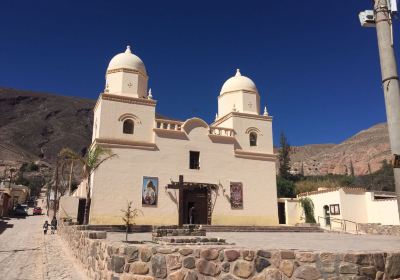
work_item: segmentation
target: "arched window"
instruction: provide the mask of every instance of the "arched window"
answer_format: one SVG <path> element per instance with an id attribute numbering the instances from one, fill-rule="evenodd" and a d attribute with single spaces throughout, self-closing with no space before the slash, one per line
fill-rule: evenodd
<path id="1" fill-rule="evenodd" d="M 257 133 L 253 132 L 252 132 L 249 134 L 250 146 L 257 146 Z"/>
<path id="2" fill-rule="evenodd" d="M 128 119 L 123 122 L 123 133 L 126 134 L 133 134 L 134 132 L 134 122 L 132 120 Z"/>

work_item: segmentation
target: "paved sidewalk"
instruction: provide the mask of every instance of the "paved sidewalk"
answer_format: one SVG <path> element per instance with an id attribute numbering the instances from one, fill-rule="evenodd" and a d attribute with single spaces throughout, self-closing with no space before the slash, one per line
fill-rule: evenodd
<path id="1" fill-rule="evenodd" d="M 43 236 L 44 260 L 45 265 L 44 268 L 44 275 L 43 279 L 48 280 L 64 279 L 77 280 L 82 280 L 87 279 L 83 271 L 79 266 L 74 258 L 70 253 L 60 236 L 56 234 L 50 234 Z"/>
<path id="2" fill-rule="evenodd" d="M 29 217 L 17 219 L 15 218 L 4 220 L 8 225 L 0 235 L 0 279 L 14 280 L 31 279 L 42 279 L 42 271 L 43 267 L 41 242 L 42 238 L 40 227 L 41 217 L 34 217 L 34 220 Z"/>
<path id="3" fill-rule="evenodd" d="M 2 228 L 0 228 L 0 280 L 57 280 L 61 279 L 76 280 L 85 280 L 87 279 L 82 270 L 68 250 L 60 236 L 51 234 L 43 236 L 42 226 L 45 220 L 51 220 L 43 216 L 26 216 L 28 217 L 18 219 L 14 218 L 2 221 Z"/>

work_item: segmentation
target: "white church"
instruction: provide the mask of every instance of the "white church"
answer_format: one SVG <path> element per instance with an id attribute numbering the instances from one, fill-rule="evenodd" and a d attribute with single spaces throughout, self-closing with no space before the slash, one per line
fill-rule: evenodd
<path id="1" fill-rule="evenodd" d="M 156 111 L 157 101 L 148 88 L 148 75 L 143 61 L 137 56 L 133 54 L 128 46 L 125 52 L 118 54 L 111 59 L 106 72 L 106 84 L 104 92 L 99 97 L 94 109 L 94 120 L 92 146 L 99 145 L 110 149 L 118 156 L 104 162 L 93 174 L 90 182 L 91 202 L 89 223 L 108 225 L 122 224 L 122 210 L 130 200 L 143 213 L 134 221 L 139 225 L 174 225 L 187 223 L 221 225 L 277 225 L 278 221 L 275 156 L 273 150 L 272 119 L 265 110 L 260 112 L 260 96 L 256 86 L 252 80 L 241 74 L 239 70 L 223 84 L 218 97 L 218 111 L 215 121 L 210 124 L 199 118 L 194 117 L 183 121 L 179 121 L 160 116 Z"/>

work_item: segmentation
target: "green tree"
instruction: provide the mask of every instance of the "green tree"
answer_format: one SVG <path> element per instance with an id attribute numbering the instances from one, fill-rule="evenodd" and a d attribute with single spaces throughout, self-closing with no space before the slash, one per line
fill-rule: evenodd
<path id="1" fill-rule="evenodd" d="M 295 186 L 294 182 L 286 179 L 279 176 L 277 176 L 277 193 L 278 197 L 281 197 L 292 198 L 296 197 Z"/>
<path id="2" fill-rule="evenodd" d="M 353 177 L 355 176 L 355 173 L 353 163 L 351 159 L 350 162 L 350 176 Z"/>
<path id="3" fill-rule="evenodd" d="M 300 174 L 301 176 L 305 176 L 304 169 L 304 165 L 303 160 L 301 164 Z"/>
<path id="4" fill-rule="evenodd" d="M 305 222 L 308 223 L 316 223 L 316 221 L 314 215 L 314 206 L 313 201 L 308 197 L 304 197 L 306 198 L 301 198 L 299 201 L 303 209 L 305 217 Z"/>
<path id="5" fill-rule="evenodd" d="M 284 133 L 282 131 L 280 138 L 280 147 L 278 156 L 279 162 L 279 173 L 282 178 L 286 179 L 290 179 L 291 176 L 290 171 L 290 154 L 291 148 Z"/>
<path id="6" fill-rule="evenodd" d="M 87 225 L 89 221 L 89 216 L 91 197 L 90 186 L 91 176 L 95 170 L 97 170 L 101 164 L 110 159 L 117 156 L 116 154 L 113 154 L 111 150 L 100 146 L 96 145 L 83 156 L 80 155 L 68 148 L 65 148 L 60 151 L 59 156 L 64 160 L 70 161 L 72 160 L 77 162 L 81 165 L 82 169 L 82 175 L 86 182 L 86 198 L 84 218 L 83 224 Z"/>
<path id="7" fill-rule="evenodd" d="M 355 177 L 355 184 L 361 186 L 367 187 L 369 190 L 384 191 L 389 191 L 394 192 L 395 190 L 394 177 L 393 166 L 385 160 L 382 163 L 382 164 L 380 169 L 374 172 L 371 172 L 369 167 L 370 174 L 363 175 Z"/>

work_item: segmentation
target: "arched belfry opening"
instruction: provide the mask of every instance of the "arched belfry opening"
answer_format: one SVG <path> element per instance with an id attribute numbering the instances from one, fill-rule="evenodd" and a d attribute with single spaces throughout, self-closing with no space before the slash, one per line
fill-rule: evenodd
<path id="1" fill-rule="evenodd" d="M 249 134 L 249 138 L 250 146 L 257 146 L 257 134 L 256 132 L 252 132 Z"/>
<path id="2" fill-rule="evenodd" d="M 133 134 L 134 132 L 134 122 L 132 120 L 128 119 L 123 122 L 123 133 L 126 134 Z"/>

